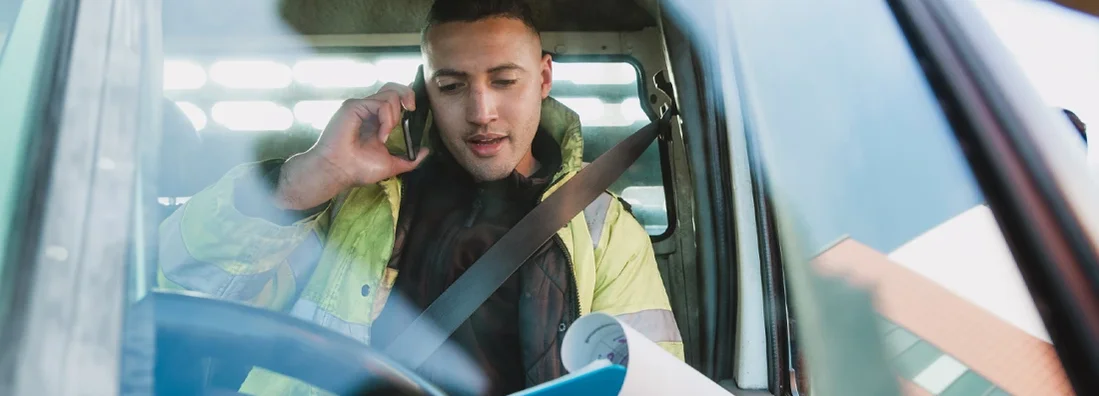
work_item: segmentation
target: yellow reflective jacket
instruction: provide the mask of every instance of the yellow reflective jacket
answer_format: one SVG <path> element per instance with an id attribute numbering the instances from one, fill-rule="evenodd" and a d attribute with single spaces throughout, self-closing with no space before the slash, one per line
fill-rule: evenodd
<path id="1" fill-rule="evenodd" d="M 398 178 L 347 191 L 324 211 L 288 225 L 280 225 L 264 219 L 247 216 L 234 206 L 234 193 L 247 175 L 256 171 L 258 164 L 247 164 L 235 168 L 215 184 L 197 194 L 161 224 L 158 281 L 161 288 L 188 290 L 282 312 L 313 322 L 368 344 L 371 325 L 386 303 L 398 271 L 387 266 L 391 255 L 402 191 Z M 571 259 L 580 315 L 600 311 L 620 318 L 682 360 L 683 345 L 658 268 L 648 234 L 618 200 L 604 194 L 556 234 Z M 540 127 L 551 134 L 562 149 L 562 165 L 542 199 L 552 193 L 582 168 L 582 140 L 578 115 L 550 97 L 543 102 Z M 257 368 L 251 373 L 240 391 L 253 394 L 318 394 L 322 392 L 296 380 Z"/>

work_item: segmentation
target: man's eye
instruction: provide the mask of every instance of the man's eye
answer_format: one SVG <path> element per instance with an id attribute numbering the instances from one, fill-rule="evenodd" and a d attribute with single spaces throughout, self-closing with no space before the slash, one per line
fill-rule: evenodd
<path id="1" fill-rule="evenodd" d="M 496 79 L 495 84 L 501 86 L 509 86 L 513 85 L 517 83 L 517 80 L 513 79 L 510 80 L 497 80 Z"/>
<path id="2" fill-rule="evenodd" d="M 456 84 L 448 84 L 440 86 L 439 89 L 442 93 L 452 92 L 460 88 L 460 84 L 454 83 Z"/>

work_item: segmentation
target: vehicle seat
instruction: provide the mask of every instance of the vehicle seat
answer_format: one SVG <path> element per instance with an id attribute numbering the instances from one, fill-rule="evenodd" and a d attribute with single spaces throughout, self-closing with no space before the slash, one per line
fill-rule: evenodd
<path id="1" fill-rule="evenodd" d="M 201 155 L 203 139 L 191 122 L 179 107 L 172 100 L 164 99 L 162 105 L 161 142 L 159 153 L 158 176 L 156 180 L 157 197 L 189 197 L 193 191 L 186 191 L 191 183 L 191 177 L 204 161 Z M 161 220 L 170 215 L 181 203 L 158 201 L 161 208 Z"/>

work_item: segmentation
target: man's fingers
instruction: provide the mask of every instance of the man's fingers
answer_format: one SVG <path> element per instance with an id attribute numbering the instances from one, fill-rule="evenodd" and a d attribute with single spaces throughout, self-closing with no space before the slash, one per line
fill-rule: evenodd
<path id="1" fill-rule="evenodd" d="M 398 103 L 404 110 L 415 110 L 415 94 L 409 86 L 404 85 L 392 82 L 388 82 L 379 89 L 378 93 L 387 92 L 392 92 L 396 94 L 398 98 Z"/>
<path id="2" fill-rule="evenodd" d="M 344 135 L 342 131 L 349 130 L 363 138 L 373 138 L 370 134 L 376 133 L 383 143 L 387 139 L 390 133 L 400 120 L 400 111 L 394 108 L 398 105 L 394 97 L 391 102 L 383 97 L 374 96 L 363 99 L 353 99 L 345 101 L 341 110 L 336 116 L 338 120 L 335 126 L 339 131 L 331 131 L 338 135 Z"/>
<path id="3" fill-rule="evenodd" d="M 391 113 L 395 118 L 400 116 L 401 108 L 401 104 L 399 94 L 391 89 L 387 90 L 382 90 L 364 99 L 365 100 L 369 100 L 376 101 L 384 105 L 377 111 L 379 112 L 383 111 Z"/>
<path id="4" fill-rule="evenodd" d="M 379 127 L 377 134 L 379 140 L 383 145 L 387 141 L 392 131 L 396 126 L 400 118 L 389 109 L 392 105 L 382 101 L 377 115 L 379 123 Z"/>
<path id="5" fill-rule="evenodd" d="M 409 111 L 415 111 L 416 103 L 416 99 L 414 90 L 407 89 L 400 95 L 402 104 L 405 109 Z"/>
<path id="6" fill-rule="evenodd" d="M 340 117 L 338 129 L 342 130 L 353 129 L 364 138 L 371 138 L 365 135 L 374 132 L 371 118 L 376 118 L 378 124 L 377 137 L 383 144 L 388 138 L 392 131 L 401 122 L 402 108 L 414 108 L 414 95 L 409 87 L 394 83 L 387 83 L 376 93 L 366 98 L 345 100 L 341 112 L 346 116 Z M 406 102 L 413 104 L 409 107 Z"/>

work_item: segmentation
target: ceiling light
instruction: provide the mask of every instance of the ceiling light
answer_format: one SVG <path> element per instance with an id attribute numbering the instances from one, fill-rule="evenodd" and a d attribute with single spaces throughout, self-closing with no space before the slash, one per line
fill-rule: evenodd
<path id="1" fill-rule="evenodd" d="M 342 104 L 342 101 L 334 100 L 329 101 L 315 100 L 313 101 L 301 101 L 294 105 L 293 112 L 299 122 L 312 125 L 316 129 L 323 130 L 329 121 Z"/>
<path id="2" fill-rule="evenodd" d="M 290 68 L 283 64 L 271 61 L 241 60 L 243 61 L 220 61 L 213 64 L 210 68 L 210 76 L 213 81 L 230 88 L 245 89 L 269 89 L 284 88 L 290 85 L 292 78 L 292 73 Z"/>
<path id="3" fill-rule="evenodd" d="M 322 88 L 357 87 L 368 87 L 374 85 L 377 81 L 377 72 L 372 64 L 348 59 L 319 59 L 317 60 L 305 60 L 297 62 L 293 68 L 293 75 L 295 80 L 300 83 Z"/>
<path id="4" fill-rule="evenodd" d="M 169 60 L 164 62 L 163 69 L 163 88 L 166 90 L 187 90 L 199 88 L 206 84 L 207 77 L 203 68 L 196 63 L 188 61 Z"/>
<path id="5" fill-rule="evenodd" d="M 212 119 L 230 130 L 241 131 L 279 131 L 289 129 L 293 124 L 294 117 L 290 110 L 273 102 L 267 101 L 227 101 L 215 103 L 212 107 L 211 112 Z"/>
<path id="6" fill-rule="evenodd" d="M 383 59 L 376 62 L 376 69 L 378 73 L 378 80 L 382 82 L 394 82 L 407 85 L 411 84 L 415 78 L 418 69 L 422 64 L 422 58 L 404 57 L 402 58 L 395 58 Z"/>

